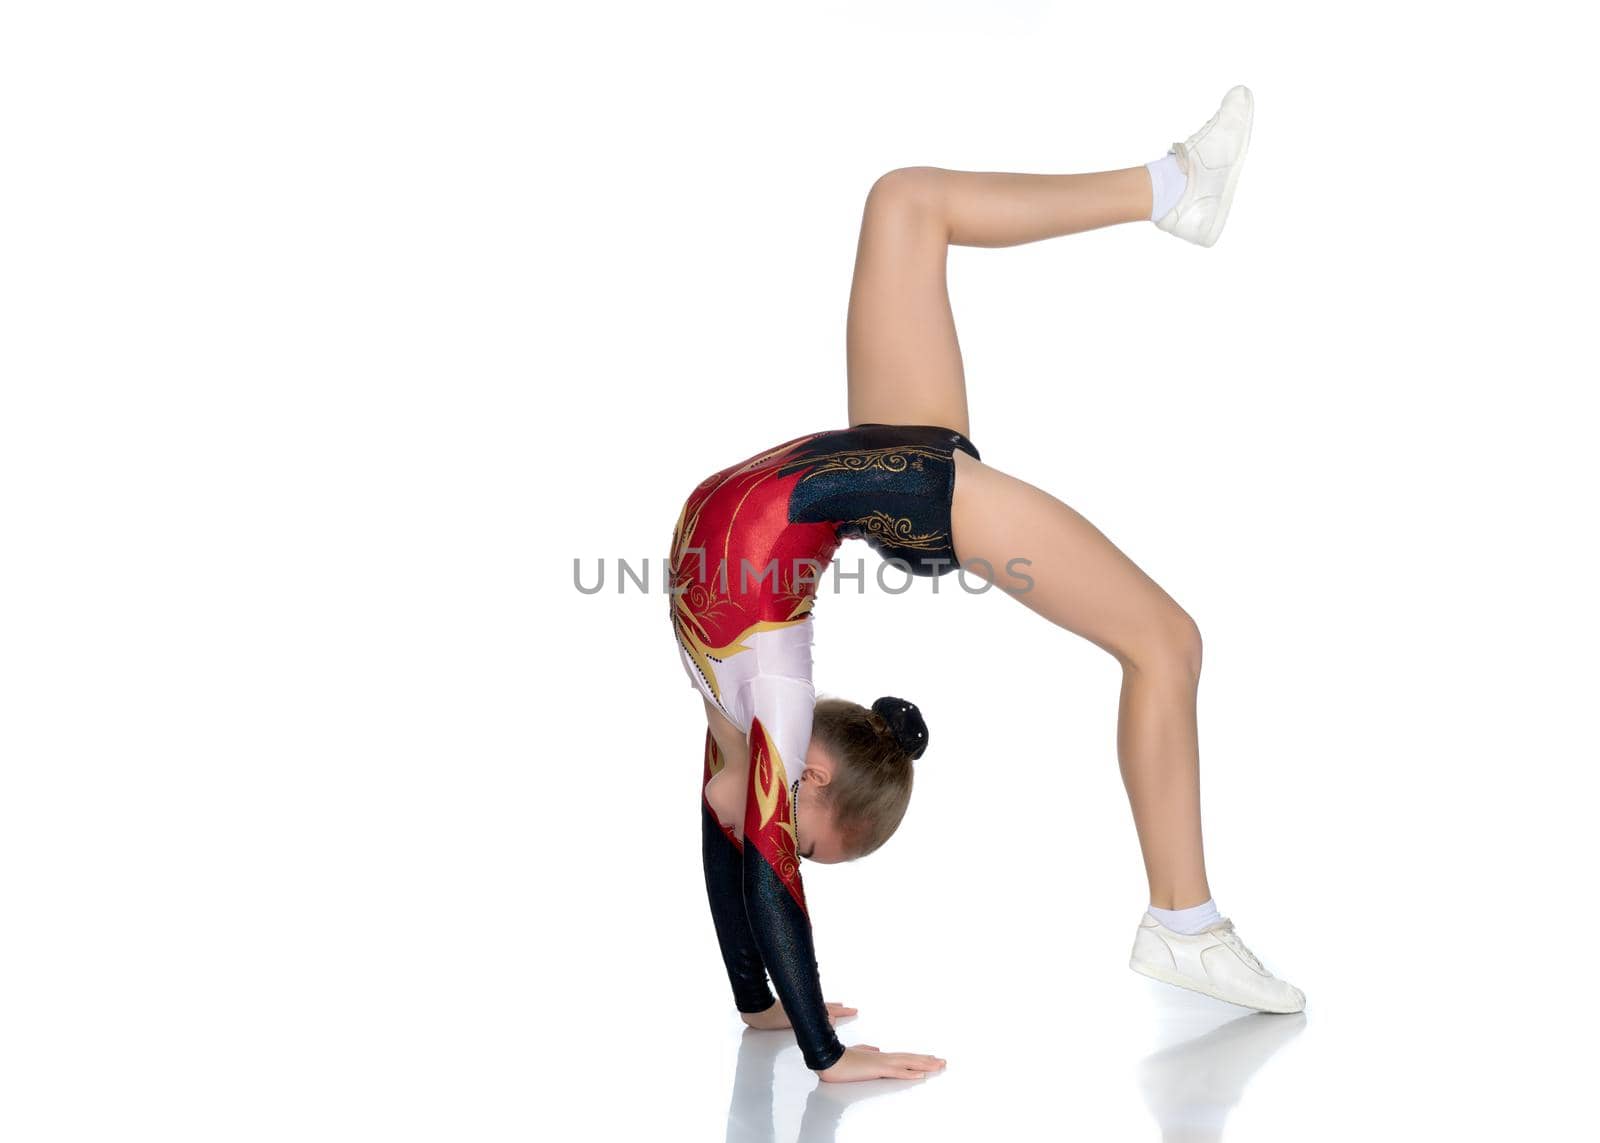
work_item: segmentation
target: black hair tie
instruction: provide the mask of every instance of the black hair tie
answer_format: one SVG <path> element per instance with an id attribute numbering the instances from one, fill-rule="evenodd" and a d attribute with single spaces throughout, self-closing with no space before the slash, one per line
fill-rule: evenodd
<path id="1" fill-rule="evenodd" d="M 917 705 L 898 697 L 884 696 L 872 703 L 872 711 L 885 721 L 900 747 L 913 759 L 919 758 L 927 748 L 929 731 Z"/>

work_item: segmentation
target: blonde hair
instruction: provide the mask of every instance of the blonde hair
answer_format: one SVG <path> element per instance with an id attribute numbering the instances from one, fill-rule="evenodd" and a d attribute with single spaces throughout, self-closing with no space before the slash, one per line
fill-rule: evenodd
<path id="1" fill-rule="evenodd" d="M 841 698 L 821 698 L 814 709 L 812 736 L 831 754 L 837 765 L 833 778 L 824 789 L 825 798 L 852 859 L 875 852 L 893 835 L 906 813 L 913 785 L 913 756 L 902 744 L 903 728 L 898 732 L 878 711 Z M 888 709 L 882 698 L 873 707 Z"/>

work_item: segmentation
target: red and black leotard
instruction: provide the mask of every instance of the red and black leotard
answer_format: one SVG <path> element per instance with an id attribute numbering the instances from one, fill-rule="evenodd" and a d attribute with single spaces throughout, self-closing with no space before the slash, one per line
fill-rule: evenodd
<path id="1" fill-rule="evenodd" d="M 955 566 L 950 520 L 955 448 L 979 456 L 971 442 L 953 430 L 929 426 L 863 425 L 794 439 L 708 477 L 688 498 L 674 532 L 671 562 L 673 619 L 686 671 L 694 685 L 747 735 L 750 753 L 742 837 L 719 823 L 708 801 L 701 799 L 703 863 L 710 906 L 737 1007 L 744 1012 L 764 1011 L 773 1001 L 765 977 L 770 974 L 809 1066 L 822 1071 L 844 1052 L 826 1017 L 800 875 L 788 767 L 803 771 L 815 696 L 810 677 L 810 614 L 820 574 L 843 538 L 861 538 L 915 575 L 939 575 Z M 701 789 L 723 762 L 708 731 Z"/>

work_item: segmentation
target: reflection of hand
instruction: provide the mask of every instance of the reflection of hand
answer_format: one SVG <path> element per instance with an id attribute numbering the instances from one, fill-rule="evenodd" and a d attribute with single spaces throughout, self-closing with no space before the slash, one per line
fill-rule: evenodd
<path id="1" fill-rule="evenodd" d="M 774 1030 L 791 1028 L 791 1024 L 780 1002 L 775 1001 L 768 1009 L 757 1013 L 741 1013 L 741 1018 L 749 1027 L 759 1030 Z M 856 1015 L 859 1010 L 834 1002 L 825 1002 L 831 1027 L 837 1019 Z"/>
<path id="2" fill-rule="evenodd" d="M 830 1067 L 817 1073 L 824 1082 L 842 1083 L 884 1078 L 907 1079 L 920 1079 L 945 1067 L 946 1060 L 930 1055 L 907 1053 L 884 1053 L 874 1046 L 859 1045 L 846 1048 L 844 1055 Z"/>
<path id="3" fill-rule="evenodd" d="M 725 1139 L 742 1143 L 779 1143 L 775 1132 L 773 1092 L 777 1060 L 795 1049 L 792 1038 L 748 1029 L 741 1036 Z M 877 1082 L 845 1083 L 810 1082 L 801 1124 L 795 1143 L 836 1143 L 840 1123 L 847 1110 L 857 1102 L 891 1094 L 908 1093 L 913 1085 L 884 1080 Z M 793 1068 L 800 1069 L 800 1060 L 792 1059 Z"/>

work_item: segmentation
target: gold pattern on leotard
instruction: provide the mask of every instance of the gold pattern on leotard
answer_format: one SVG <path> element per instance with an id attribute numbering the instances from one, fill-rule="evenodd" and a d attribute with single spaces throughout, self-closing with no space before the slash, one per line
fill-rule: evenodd
<path id="1" fill-rule="evenodd" d="M 779 594 L 791 602 L 791 610 L 784 620 L 762 620 L 747 627 L 726 644 L 713 645 L 708 626 L 739 606 L 728 583 L 730 526 L 723 538 L 722 564 L 714 564 L 715 553 L 690 548 L 690 539 L 696 535 L 704 507 L 724 488 L 737 479 L 759 473 L 740 499 L 740 506 L 754 488 L 777 473 L 780 460 L 820 433 L 773 448 L 725 474 L 717 484 L 685 502 L 673 531 L 670 562 L 675 574 L 671 592 L 671 614 L 683 647 L 720 704 L 721 696 L 714 663 L 749 649 L 746 640 L 755 633 L 789 626 L 803 620 L 810 613 L 812 601 L 789 589 Z"/>
<path id="2" fill-rule="evenodd" d="M 750 649 L 746 640 L 758 633 L 789 627 L 803 620 L 809 611 L 809 606 L 786 620 L 761 620 L 743 629 L 733 641 L 725 645 L 716 647 L 710 646 L 701 632 L 695 629 L 696 619 L 681 595 L 677 600 L 674 615 L 675 625 L 683 647 L 709 686 L 715 699 L 720 705 L 722 701 L 716 670 L 713 661 L 722 661 Z"/>
<path id="3" fill-rule="evenodd" d="M 858 527 L 868 534 L 890 541 L 895 547 L 916 550 L 934 550 L 943 548 L 947 543 L 948 534 L 941 531 L 922 533 L 915 532 L 913 523 L 908 517 L 896 517 L 880 511 L 849 521 L 849 525 Z"/>
<path id="4" fill-rule="evenodd" d="M 759 816 L 759 830 L 765 830 L 785 800 L 788 784 L 784 764 L 775 746 L 763 728 L 752 736 L 753 787 Z M 797 874 L 797 835 L 791 807 L 783 806 L 785 813 L 776 823 L 786 837 L 779 847 L 779 860 L 776 871 L 786 883 Z"/>
<path id="5" fill-rule="evenodd" d="M 914 446 L 895 446 L 876 449 L 842 451 L 817 457 L 802 458 L 785 466 L 790 471 L 801 466 L 815 464 L 814 468 L 801 477 L 802 483 L 817 476 L 829 473 L 877 470 L 894 473 L 905 471 L 909 468 L 921 470 L 923 460 L 946 462 L 949 456 L 948 451 Z"/>
<path id="6" fill-rule="evenodd" d="M 802 582 L 798 577 L 795 569 L 792 565 L 786 574 L 782 575 L 782 587 L 775 593 L 777 597 L 791 604 L 791 609 L 787 617 L 791 622 L 810 614 L 815 600 L 815 579 L 809 583 Z M 811 571 L 820 579 L 822 567 L 812 562 Z"/>

